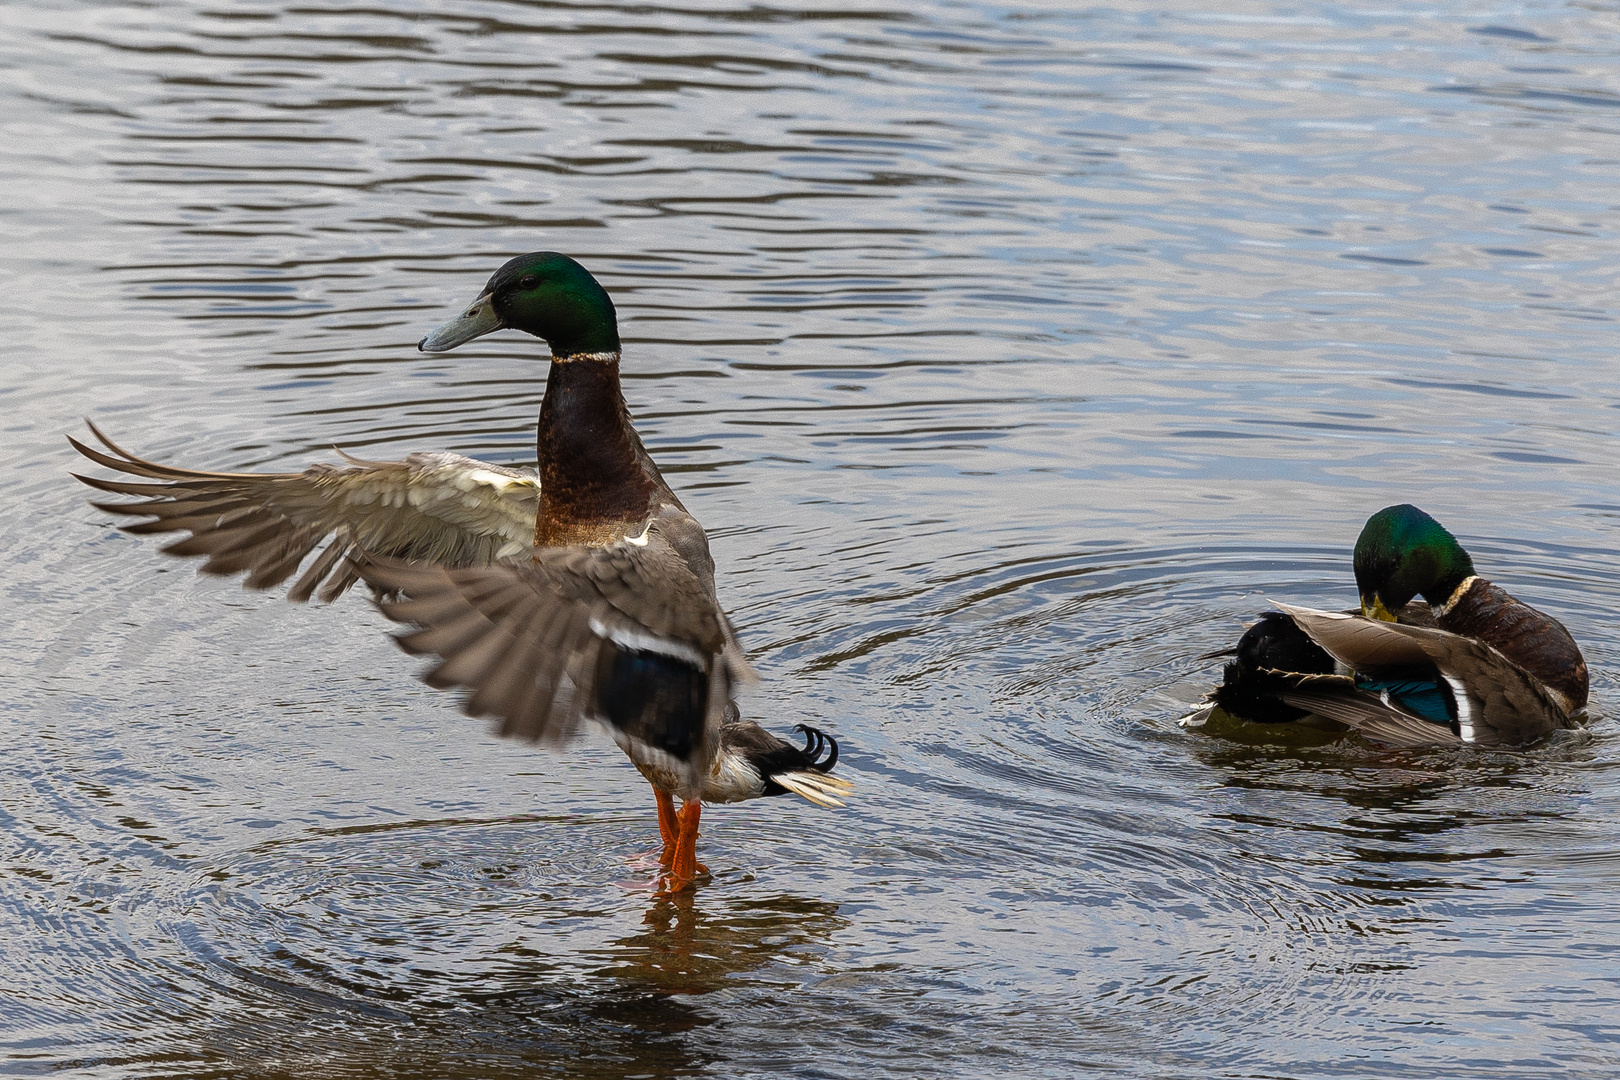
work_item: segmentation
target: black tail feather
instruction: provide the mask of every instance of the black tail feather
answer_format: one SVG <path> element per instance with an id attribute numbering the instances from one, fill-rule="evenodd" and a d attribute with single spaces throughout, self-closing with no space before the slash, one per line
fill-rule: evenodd
<path id="1" fill-rule="evenodd" d="M 807 759 L 803 766 L 824 773 L 829 773 L 836 765 L 839 754 L 839 747 L 835 738 L 816 728 L 803 723 L 795 725 L 795 729 L 806 737 L 803 752 Z M 819 760 L 824 750 L 829 752 L 825 761 Z"/>
<path id="2" fill-rule="evenodd" d="M 1318 646 L 1287 615 L 1269 610 L 1241 638 L 1235 650 L 1235 660 L 1224 666 L 1222 683 L 1209 697 L 1228 714 L 1258 723 L 1288 723 L 1308 715 L 1308 710 L 1287 703 L 1280 694 L 1295 687 L 1289 674 L 1330 674 L 1335 670 L 1332 658 Z"/>

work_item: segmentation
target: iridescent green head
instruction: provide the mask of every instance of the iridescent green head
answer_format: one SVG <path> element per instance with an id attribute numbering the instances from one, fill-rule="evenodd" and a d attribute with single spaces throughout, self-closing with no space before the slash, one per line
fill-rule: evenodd
<path id="1" fill-rule="evenodd" d="M 1394 614 L 1419 594 L 1432 604 L 1444 604 L 1462 581 L 1475 573 L 1471 559 L 1454 537 L 1432 517 L 1408 503 L 1382 509 L 1368 520 L 1356 542 L 1353 563 L 1363 612 L 1367 617 L 1394 621 Z"/>
<path id="2" fill-rule="evenodd" d="M 421 351 L 447 351 L 476 338 L 504 328 L 518 329 L 546 340 L 554 357 L 564 358 L 581 354 L 618 352 L 620 348 L 614 307 L 605 289 L 577 261 L 556 252 L 535 252 L 511 260 L 498 269 L 475 301 L 458 317 L 419 341 Z"/>

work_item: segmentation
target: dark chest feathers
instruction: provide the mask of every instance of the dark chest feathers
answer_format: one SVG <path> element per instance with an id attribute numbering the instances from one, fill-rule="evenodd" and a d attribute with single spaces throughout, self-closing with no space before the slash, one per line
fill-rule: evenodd
<path id="1" fill-rule="evenodd" d="M 1555 619 L 1519 601 L 1500 588 L 1483 579 L 1477 579 L 1439 622 L 1441 629 L 1485 642 L 1526 672 L 1568 700 L 1572 711 L 1586 706 L 1589 683 L 1587 667 L 1579 649 L 1566 629 Z"/>
<path id="2" fill-rule="evenodd" d="M 676 502 L 635 433 L 619 385 L 617 360 L 575 360 L 554 360 L 541 410 L 537 448 L 541 471 L 541 504 L 536 533 L 537 545 L 554 546 L 577 543 L 600 545 L 624 536 L 626 526 L 643 523 L 657 505 Z"/>

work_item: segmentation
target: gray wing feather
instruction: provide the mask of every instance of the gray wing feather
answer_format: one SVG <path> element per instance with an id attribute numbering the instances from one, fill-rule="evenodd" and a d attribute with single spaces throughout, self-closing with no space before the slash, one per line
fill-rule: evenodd
<path id="1" fill-rule="evenodd" d="M 1369 619 L 1360 616 L 1278 604 L 1277 609 L 1288 615 L 1314 641 L 1338 661 L 1356 670 L 1371 668 L 1427 664 L 1433 662 L 1413 635 L 1444 633 Z"/>
<path id="2" fill-rule="evenodd" d="M 1463 740 L 1449 728 L 1410 714 L 1386 703 L 1379 698 L 1355 688 L 1353 680 L 1345 677 L 1327 676 L 1301 681 L 1299 688 L 1278 694 L 1284 702 L 1346 725 L 1377 741 L 1391 746 L 1406 747 L 1441 745 L 1462 745 Z"/>
<path id="3" fill-rule="evenodd" d="M 752 677 L 714 595 L 712 585 L 662 533 L 660 522 L 682 514 L 667 510 L 649 526 L 643 542 L 621 541 L 604 547 L 578 546 L 538 549 L 528 558 L 502 560 L 486 566 L 458 568 L 363 555 L 353 563 L 358 574 L 382 593 L 381 608 L 389 618 L 412 626 L 397 637 L 406 652 L 439 656 L 439 662 L 422 677 L 430 686 L 465 688 L 464 710 L 471 715 L 499 717 L 502 735 L 552 743 L 567 738 L 585 718 L 613 726 L 597 707 L 599 661 L 607 645 L 674 656 L 707 674 L 705 734 L 687 760 L 660 762 L 680 773 L 684 790 L 698 791 L 715 752 L 726 705 L 737 682 Z M 615 740 L 633 739 L 635 734 L 614 729 Z"/>
<path id="4" fill-rule="evenodd" d="M 1318 644 L 1342 664 L 1359 671 L 1431 663 L 1465 699 L 1457 703 L 1467 717 L 1476 742 L 1483 745 L 1514 745 L 1537 739 L 1552 729 L 1575 726 L 1571 717 L 1540 682 L 1486 643 L 1435 628 L 1392 623 L 1278 604 Z"/>
<path id="5" fill-rule="evenodd" d="M 531 474 L 448 453 L 418 453 L 395 462 L 371 462 L 344 456 L 346 465 L 316 464 L 300 473 L 229 473 L 192 470 L 149 462 L 118 446 L 92 423 L 89 428 L 110 454 L 68 438 L 84 457 L 125 475 L 160 481 L 155 483 L 75 476 L 98 491 L 140 497 L 140 502 L 94 502 L 99 510 L 152 519 L 121 527 L 132 534 L 187 532 L 191 534 L 161 549 L 169 555 L 204 557 L 202 572 L 220 575 L 246 574 L 245 587 L 267 590 L 291 578 L 315 549 L 327 544 L 290 589 L 288 599 L 302 603 L 318 592 L 320 600 L 330 602 L 358 581 L 354 566 L 343 558 L 357 551 L 464 567 L 480 565 L 531 551 L 539 500 L 539 480 Z"/>

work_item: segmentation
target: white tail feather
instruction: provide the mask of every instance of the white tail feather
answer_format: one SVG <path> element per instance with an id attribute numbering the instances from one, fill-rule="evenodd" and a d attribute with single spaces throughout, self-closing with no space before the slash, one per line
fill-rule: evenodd
<path id="1" fill-rule="evenodd" d="M 1189 714 L 1180 718 L 1175 722 L 1181 727 L 1187 729 L 1201 728 L 1208 722 L 1216 708 L 1212 703 L 1201 707 Z"/>
<path id="2" fill-rule="evenodd" d="M 847 797 L 854 788 L 853 783 L 846 779 L 815 771 L 806 770 L 774 774 L 769 778 L 775 783 L 815 804 L 826 807 L 843 807 L 842 797 Z"/>

